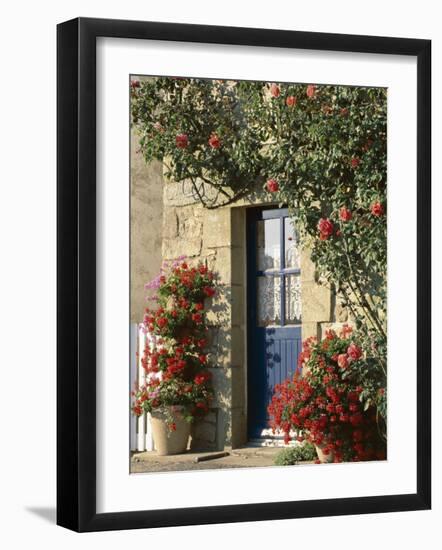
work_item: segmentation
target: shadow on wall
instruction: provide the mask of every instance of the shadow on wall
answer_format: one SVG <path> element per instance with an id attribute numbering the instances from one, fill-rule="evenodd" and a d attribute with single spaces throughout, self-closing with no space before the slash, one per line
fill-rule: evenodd
<path id="1" fill-rule="evenodd" d="M 231 383 L 231 370 L 229 365 L 231 350 L 231 309 L 230 305 L 232 297 L 231 289 L 225 285 L 219 285 L 217 297 L 206 300 L 207 319 L 209 330 L 209 359 L 211 366 L 212 381 L 215 392 L 214 400 L 208 414 L 202 418 L 196 420 L 192 426 L 190 449 L 201 451 L 223 450 L 226 443 L 230 438 L 231 428 L 230 413 L 232 388 Z"/>

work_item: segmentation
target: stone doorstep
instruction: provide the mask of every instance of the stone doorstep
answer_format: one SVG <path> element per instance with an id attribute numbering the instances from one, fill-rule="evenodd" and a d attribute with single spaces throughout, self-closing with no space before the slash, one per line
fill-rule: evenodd
<path id="1" fill-rule="evenodd" d="M 213 451 L 197 452 L 187 451 L 183 453 L 175 455 L 158 456 L 155 451 L 133 452 L 131 458 L 132 462 L 162 462 L 163 464 L 181 462 L 179 463 L 197 462 L 201 457 L 209 459 L 205 461 L 214 463 L 230 456 L 233 457 L 248 459 L 254 457 L 263 457 L 272 459 L 281 451 L 281 447 L 277 446 L 254 446 L 253 444 L 242 447 L 233 449 L 230 447 L 225 447 L 224 451 Z"/>

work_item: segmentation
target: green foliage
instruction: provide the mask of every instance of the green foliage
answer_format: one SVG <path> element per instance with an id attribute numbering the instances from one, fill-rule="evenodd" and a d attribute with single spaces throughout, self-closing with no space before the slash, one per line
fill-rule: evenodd
<path id="1" fill-rule="evenodd" d="M 151 336 L 146 341 L 141 359 L 141 363 L 146 373 L 146 381 L 134 389 L 133 396 L 132 411 L 136 415 L 159 410 L 165 413 L 169 427 L 172 431 L 176 428 L 171 409 L 180 414 L 191 423 L 195 417 L 206 414 L 213 396 L 207 349 L 208 344 L 207 335 L 208 330 L 205 315 L 206 301 L 215 295 L 215 274 L 201 263 L 191 268 L 185 261 L 177 260 L 170 265 L 165 261 L 160 274 L 145 287 L 156 292 L 151 298 L 156 301 L 155 309 L 145 308 L 144 327 Z"/>
<path id="2" fill-rule="evenodd" d="M 132 117 L 140 135 L 140 146 L 147 162 L 158 158 L 168 166 L 167 176 L 174 180 L 190 182 L 195 196 L 206 208 L 215 208 L 232 202 L 246 195 L 253 198 L 254 193 L 267 193 L 272 202 L 288 205 L 293 220 L 304 244 L 308 244 L 321 282 L 334 290 L 351 313 L 365 346 L 373 351 L 373 360 L 386 378 L 386 302 L 387 234 L 386 212 L 387 200 L 387 90 L 380 88 L 209 80 L 182 78 L 155 78 L 132 84 Z M 386 416 L 385 400 L 379 407 Z M 368 369 L 366 378 L 367 384 L 371 375 Z"/>
<path id="3" fill-rule="evenodd" d="M 314 445 L 306 441 L 302 444 L 297 445 L 293 447 L 283 449 L 276 455 L 274 463 L 278 466 L 295 465 L 300 462 L 307 461 L 312 461 L 317 459 L 317 454 Z"/>

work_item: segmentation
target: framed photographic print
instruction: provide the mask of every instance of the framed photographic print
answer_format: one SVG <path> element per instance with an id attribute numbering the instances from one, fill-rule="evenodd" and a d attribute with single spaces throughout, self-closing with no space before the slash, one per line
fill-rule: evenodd
<path id="1" fill-rule="evenodd" d="M 424 40 L 79 18 L 58 25 L 58 524 L 77 531 L 90 531 L 428 509 L 430 505 L 430 41 Z"/>

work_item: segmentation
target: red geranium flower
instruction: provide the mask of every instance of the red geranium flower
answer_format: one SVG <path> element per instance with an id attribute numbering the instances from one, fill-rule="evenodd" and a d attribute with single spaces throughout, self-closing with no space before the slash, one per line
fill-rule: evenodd
<path id="1" fill-rule="evenodd" d="M 195 313 L 193 314 L 192 315 L 192 320 L 196 323 L 198 324 L 202 322 L 203 319 L 201 314 L 199 313 Z"/>
<path id="2" fill-rule="evenodd" d="M 214 288 L 210 287 L 204 287 L 203 290 L 204 294 L 208 297 L 210 297 L 214 296 L 216 292 Z"/>

